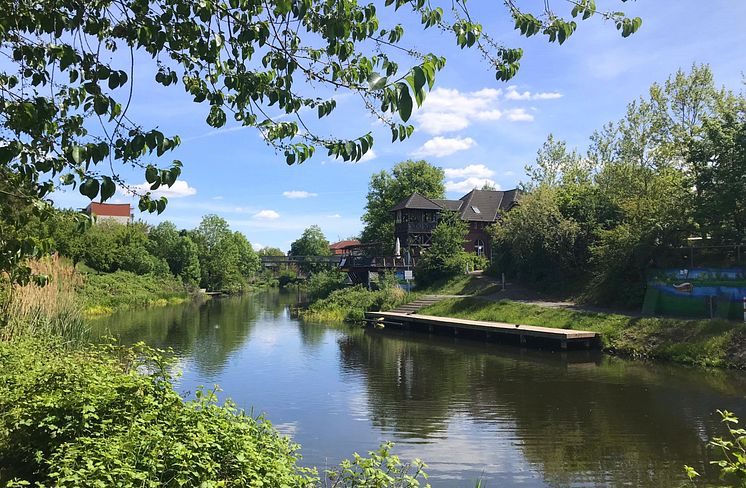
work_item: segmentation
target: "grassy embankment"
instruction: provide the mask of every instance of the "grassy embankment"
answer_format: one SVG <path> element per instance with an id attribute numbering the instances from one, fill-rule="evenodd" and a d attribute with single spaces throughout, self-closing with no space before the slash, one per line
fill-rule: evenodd
<path id="1" fill-rule="evenodd" d="M 560 328 L 597 331 L 602 335 L 603 347 L 608 352 L 638 358 L 658 359 L 699 366 L 716 367 L 746 368 L 746 325 L 722 320 L 689 320 L 677 318 L 645 317 L 633 317 L 622 314 L 590 312 L 564 308 L 551 307 L 506 300 L 496 301 L 474 296 L 473 297 L 448 299 L 421 310 L 422 314 Z M 480 295 L 490 294 L 489 290 L 479 287 L 471 280 L 460 279 L 444 288 L 457 289 L 467 283 L 474 294 Z"/>
<path id="2" fill-rule="evenodd" d="M 363 320 L 367 311 L 383 311 L 388 310 L 415 299 L 417 295 L 412 293 L 408 293 L 397 287 L 395 278 L 391 275 L 385 276 L 377 285 L 378 290 L 369 290 L 362 285 L 350 286 L 345 285 L 346 275 L 337 271 L 316 272 L 305 284 L 310 304 L 305 310 L 299 310 L 299 315 L 306 320 L 318 322 L 355 322 Z"/>
<path id="3" fill-rule="evenodd" d="M 179 279 L 170 276 L 139 275 L 121 270 L 113 273 L 102 274 L 90 273 L 81 274 L 81 284 L 77 291 L 85 306 L 85 315 L 100 315 L 112 313 L 117 310 L 134 307 L 161 306 L 182 303 L 188 299 L 189 292 Z"/>

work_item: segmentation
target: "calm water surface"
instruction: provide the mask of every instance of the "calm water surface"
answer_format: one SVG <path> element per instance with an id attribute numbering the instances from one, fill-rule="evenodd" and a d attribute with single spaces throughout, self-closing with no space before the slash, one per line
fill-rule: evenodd
<path id="1" fill-rule="evenodd" d="M 178 387 L 187 395 L 200 385 L 218 385 L 242 407 L 257 414 L 264 411 L 276 427 L 302 445 L 303 464 L 325 467 L 353 453 L 375 449 L 384 439 L 396 442 L 395 452 L 407 460 L 418 456 L 428 462 L 433 487 L 470 487 L 481 477 L 488 487 L 678 486 L 682 479 L 682 466 L 689 463 L 702 473 L 708 468 L 704 440 L 722 433 L 715 409 L 724 407 L 746 416 L 746 375 L 629 361 L 588 352 L 564 353 L 521 349 L 425 334 L 308 323 L 291 318 L 289 309 L 295 302 L 295 294 L 270 293 L 174 307 L 127 312 L 93 322 L 96 331 L 118 336 L 124 342 L 144 341 L 154 346 L 174 348 L 183 374 Z"/>

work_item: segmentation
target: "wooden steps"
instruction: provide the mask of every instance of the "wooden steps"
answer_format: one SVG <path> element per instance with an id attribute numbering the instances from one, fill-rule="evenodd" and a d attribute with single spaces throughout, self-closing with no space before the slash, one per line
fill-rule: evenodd
<path id="1" fill-rule="evenodd" d="M 408 314 L 413 314 L 417 312 L 421 309 L 431 305 L 440 301 L 444 299 L 444 297 L 440 297 L 433 295 L 427 295 L 418 299 L 406 304 L 402 305 L 395 309 L 391 311 L 393 313 Z"/>

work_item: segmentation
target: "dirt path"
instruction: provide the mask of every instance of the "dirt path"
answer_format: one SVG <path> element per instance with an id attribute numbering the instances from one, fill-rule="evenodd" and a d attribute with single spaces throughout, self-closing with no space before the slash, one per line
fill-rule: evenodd
<path id="1" fill-rule="evenodd" d="M 496 279 L 484 274 L 480 271 L 471 273 L 477 279 L 481 279 L 486 281 L 484 289 L 491 285 L 495 285 L 499 287 L 496 292 L 485 294 L 475 294 L 470 296 L 473 298 L 495 301 L 508 300 L 550 308 L 560 308 L 589 313 L 603 313 L 623 315 L 631 317 L 641 317 L 641 314 L 627 310 L 614 309 L 582 305 L 572 301 L 557 300 L 549 297 L 543 294 L 512 283 L 506 283 L 504 291 L 501 289 L 502 283 Z M 463 295 L 452 295 L 447 298 L 459 298 L 464 297 Z"/>

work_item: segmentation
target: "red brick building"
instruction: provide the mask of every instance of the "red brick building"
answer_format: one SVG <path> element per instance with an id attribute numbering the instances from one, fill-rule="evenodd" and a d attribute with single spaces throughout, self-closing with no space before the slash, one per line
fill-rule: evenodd
<path id="1" fill-rule="evenodd" d="M 352 239 L 350 240 L 345 240 L 334 243 L 329 246 L 332 255 L 344 255 L 351 254 L 352 250 L 360 246 L 360 241 L 356 239 Z"/>
<path id="2" fill-rule="evenodd" d="M 96 222 L 113 221 L 124 224 L 133 222 L 134 217 L 130 204 L 111 204 L 91 202 L 84 211 L 90 216 L 95 217 Z"/>
<path id="3" fill-rule="evenodd" d="M 432 232 L 437 224 L 440 212 L 447 210 L 457 212 L 462 219 L 469 223 L 469 231 L 464 246 L 465 251 L 491 257 L 490 238 L 487 227 L 499 220 L 501 214 L 508 211 L 516 205 L 520 197 L 520 191 L 516 189 L 506 191 L 480 190 L 475 189 L 457 200 L 430 199 L 415 193 L 400 202 L 390 210 L 395 215 L 395 237 L 399 239 L 402 248 L 409 248 L 411 253 L 415 256 L 419 255 L 422 249 L 430 246 Z"/>

